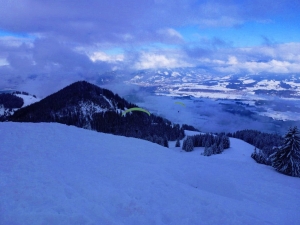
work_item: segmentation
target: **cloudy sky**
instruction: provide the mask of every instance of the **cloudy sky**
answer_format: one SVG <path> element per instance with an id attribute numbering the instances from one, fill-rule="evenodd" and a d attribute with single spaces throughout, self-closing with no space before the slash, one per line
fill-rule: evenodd
<path id="1" fill-rule="evenodd" d="M 285 74 L 300 73 L 300 2 L 295 0 L 142 0 L 53 0 L 49 1 L 41 0 L 0 0 L 0 89 L 25 84 L 29 80 L 44 79 L 48 86 L 80 79 L 90 80 L 106 71 L 117 70 L 134 70 L 166 67 L 170 68 L 179 67 L 204 67 L 208 73 L 217 74 L 248 73 L 254 74 L 261 73 L 281 73 Z"/>

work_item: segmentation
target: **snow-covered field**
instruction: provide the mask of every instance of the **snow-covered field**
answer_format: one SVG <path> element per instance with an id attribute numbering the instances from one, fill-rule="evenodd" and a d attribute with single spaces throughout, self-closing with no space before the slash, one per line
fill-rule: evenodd
<path id="1" fill-rule="evenodd" d="M 231 139 L 232 147 L 220 155 L 205 157 L 200 154 L 203 149 L 198 148 L 188 153 L 174 147 L 175 143 L 170 143 L 170 149 L 142 140 L 105 134 L 54 123 L 16 123 L 6 122 L 0 124 L 0 225 L 39 224 L 96 224 L 152 224 L 195 224 L 199 225 L 234 224 L 250 225 L 277 224 L 300 224 L 300 179 L 279 174 L 271 167 L 255 163 L 250 157 L 254 147 L 240 140 Z"/>

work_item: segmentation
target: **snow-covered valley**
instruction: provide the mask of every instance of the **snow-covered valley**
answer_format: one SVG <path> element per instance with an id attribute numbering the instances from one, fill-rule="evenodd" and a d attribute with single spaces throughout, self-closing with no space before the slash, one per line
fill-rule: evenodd
<path id="1" fill-rule="evenodd" d="M 168 148 L 139 139 L 111 135 L 54 123 L 18 123 L 6 122 L 0 124 L 0 224 L 141 224 L 250 224 L 298 224 L 300 217 L 299 213 L 300 201 L 300 179 L 280 174 L 271 167 L 258 164 L 250 157 L 254 147 L 238 139 L 231 139 L 231 147 L 221 154 L 208 157 L 200 155 L 204 148 L 197 148 L 192 152 L 186 152 L 174 147 L 176 143 L 170 142 Z"/>

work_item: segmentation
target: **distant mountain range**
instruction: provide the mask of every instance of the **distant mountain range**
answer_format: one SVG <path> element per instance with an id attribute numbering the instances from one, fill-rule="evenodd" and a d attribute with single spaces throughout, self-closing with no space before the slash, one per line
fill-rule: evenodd
<path id="1" fill-rule="evenodd" d="M 127 101 L 109 90 L 97 86 L 84 81 L 80 81 L 74 83 L 51 95 L 26 107 L 21 108 L 8 118 L 8 120 L 18 122 L 56 122 L 102 132 L 144 139 L 163 145 L 168 140 L 174 140 L 184 138 L 184 129 L 187 128 L 197 130 L 191 126 L 175 124 L 164 118 L 151 114 L 150 116 L 143 112 L 134 112 L 128 113 L 124 116 L 121 114 L 127 109 L 138 106 Z"/>
<path id="2" fill-rule="evenodd" d="M 300 74 L 291 74 L 287 75 L 283 74 L 246 75 L 235 74 L 223 76 L 217 76 L 207 75 L 202 69 L 196 68 L 177 68 L 175 69 L 170 69 L 148 70 L 138 71 L 132 74 L 132 78 L 126 81 L 126 83 L 135 84 L 147 88 L 153 92 L 161 95 L 184 96 L 204 97 L 230 99 L 245 99 L 254 98 L 258 95 L 265 95 L 300 99 Z"/>

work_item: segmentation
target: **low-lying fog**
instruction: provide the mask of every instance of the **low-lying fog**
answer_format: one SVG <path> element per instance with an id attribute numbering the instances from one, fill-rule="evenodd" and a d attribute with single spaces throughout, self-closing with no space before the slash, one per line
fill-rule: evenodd
<path id="1" fill-rule="evenodd" d="M 299 104 L 297 105 L 297 101 L 289 100 L 274 99 L 255 101 L 220 100 L 204 98 L 184 97 L 179 98 L 175 97 L 161 96 L 141 94 L 136 93 L 125 97 L 127 100 L 149 110 L 153 113 L 159 115 L 168 119 L 175 123 L 192 125 L 203 132 L 232 132 L 245 129 L 252 129 L 259 130 L 263 132 L 284 134 L 290 126 L 300 126 L 300 109 Z M 185 106 L 174 103 L 176 102 L 182 102 Z"/>

